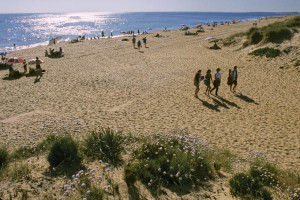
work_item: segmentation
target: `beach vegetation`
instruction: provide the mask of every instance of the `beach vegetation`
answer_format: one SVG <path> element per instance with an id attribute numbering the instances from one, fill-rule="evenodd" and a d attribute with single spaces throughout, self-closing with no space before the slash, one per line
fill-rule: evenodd
<path id="1" fill-rule="evenodd" d="M 69 136 L 65 136 L 58 139 L 53 144 L 47 157 L 47 159 L 50 165 L 50 171 L 55 174 L 59 173 L 63 173 L 69 175 L 73 173 L 74 171 L 78 171 L 82 166 L 82 158 L 79 154 L 78 150 L 78 146 L 76 142 Z"/>
<path id="2" fill-rule="evenodd" d="M 54 135 L 48 135 L 43 141 L 37 144 L 33 144 L 32 146 L 24 146 L 17 149 L 11 153 L 10 157 L 12 160 L 25 159 L 35 156 L 37 156 L 49 150 L 50 148 L 54 143 L 57 139 L 58 138 Z"/>
<path id="3" fill-rule="evenodd" d="M 9 170 L 9 176 L 12 181 L 17 180 L 25 179 L 26 180 L 31 180 L 31 169 L 28 164 L 29 163 L 24 163 L 20 162 L 22 163 L 16 163 L 12 164 L 12 165 Z"/>
<path id="4" fill-rule="evenodd" d="M 114 166 L 118 166 L 122 164 L 123 163 L 121 155 L 124 150 L 124 143 L 125 137 L 119 132 L 117 132 L 109 128 L 105 129 L 104 128 L 99 131 L 98 132 L 94 131 L 90 133 L 84 141 L 83 147 L 82 148 L 83 152 L 86 156 L 91 158 L 94 159 L 101 159 L 106 162 L 108 162 Z"/>
<path id="5" fill-rule="evenodd" d="M 247 34 L 249 43 L 252 44 L 258 44 L 263 39 L 263 35 L 261 33 L 258 29 L 259 28 L 251 28 L 248 32 Z"/>
<path id="6" fill-rule="evenodd" d="M 268 58 L 274 58 L 278 56 L 280 56 L 281 52 L 279 49 L 270 48 L 268 47 L 264 47 L 266 48 L 261 48 L 254 51 L 250 53 L 249 54 L 249 55 L 260 56 L 261 56 L 261 57 L 265 55 Z"/>
<path id="7" fill-rule="evenodd" d="M 170 134 L 156 134 L 146 138 L 142 138 L 140 147 L 136 148 L 133 153 L 132 161 L 124 167 L 125 181 L 127 184 L 132 186 L 136 181 L 141 181 L 151 192 L 156 197 L 162 193 L 163 187 L 168 188 L 175 192 L 182 193 L 189 192 L 204 183 L 214 179 L 218 176 L 218 173 L 224 166 L 229 167 L 230 162 L 224 161 L 226 159 L 215 159 L 219 156 L 223 156 L 226 154 L 219 154 L 218 152 L 210 150 L 202 138 L 190 135 L 184 132 L 178 132 Z"/>
<path id="8" fill-rule="evenodd" d="M 100 200 L 104 199 L 104 194 L 105 194 L 103 190 L 99 189 L 100 188 L 93 187 L 88 193 L 86 199 L 89 200 Z"/>
<path id="9" fill-rule="evenodd" d="M 253 27 L 251 28 L 246 32 L 237 33 L 228 37 L 225 39 L 223 41 L 224 46 L 228 46 L 234 44 L 236 44 L 236 38 L 239 37 L 247 36 L 248 41 L 243 44 L 243 47 L 246 47 L 251 44 L 257 44 L 261 42 L 266 43 L 280 43 L 286 40 L 290 40 L 293 36 L 293 33 L 299 33 L 298 29 L 300 26 L 300 17 L 296 15 L 296 17 L 280 22 L 276 22 L 268 25 L 261 28 Z"/>
<path id="10" fill-rule="evenodd" d="M 281 169 L 274 163 L 263 159 L 257 158 L 250 163 L 250 169 L 246 172 L 238 173 L 233 176 L 229 181 L 230 189 L 231 194 L 236 197 L 239 197 L 243 199 L 255 199 L 259 198 L 264 199 L 272 199 L 275 197 L 282 198 L 286 195 L 288 195 L 290 199 L 297 199 L 300 195 L 300 190 L 299 192 L 300 185 L 298 179 L 298 177 L 294 174 Z"/>
<path id="11" fill-rule="evenodd" d="M 300 60 L 298 58 L 294 64 L 295 67 L 300 66 Z"/>
<path id="12" fill-rule="evenodd" d="M 4 148 L 0 148 L 0 171 L 1 169 L 6 167 L 9 161 L 9 155 L 6 149 Z"/>
<path id="13" fill-rule="evenodd" d="M 228 37 L 223 40 L 223 44 L 224 46 L 228 46 L 236 44 L 236 39 L 234 38 L 241 37 L 242 37 L 246 35 L 248 33 L 242 32 L 238 33 L 232 35 Z"/>

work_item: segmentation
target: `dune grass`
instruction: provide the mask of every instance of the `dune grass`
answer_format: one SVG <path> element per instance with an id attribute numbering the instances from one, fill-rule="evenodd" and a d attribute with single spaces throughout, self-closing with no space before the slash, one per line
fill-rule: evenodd
<path id="1" fill-rule="evenodd" d="M 232 35 L 225 39 L 223 41 L 224 46 L 228 46 L 236 43 L 235 37 L 240 37 L 247 36 L 248 41 L 243 45 L 246 46 L 254 44 L 257 44 L 261 42 L 266 43 L 280 43 L 286 40 L 290 40 L 293 36 L 293 32 L 298 32 L 298 28 L 300 27 L 300 16 L 297 16 L 292 18 L 285 21 L 280 22 L 276 22 L 264 27 L 260 28 L 253 27 L 251 28 L 246 32 L 239 33 Z"/>

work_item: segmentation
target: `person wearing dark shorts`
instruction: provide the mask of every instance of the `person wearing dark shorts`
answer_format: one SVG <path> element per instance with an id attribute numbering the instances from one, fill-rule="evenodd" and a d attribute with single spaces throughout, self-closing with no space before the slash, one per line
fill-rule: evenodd
<path id="1" fill-rule="evenodd" d="M 145 48 L 147 48 L 146 45 L 147 40 L 145 36 L 143 39 L 142 38 Z"/>
<path id="2" fill-rule="evenodd" d="M 213 83 L 214 87 L 210 90 L 210 93 L 212 93 L 212 91 L 216 89 L 216 93 L 215 93 L 217 97 L 218 95 L 218 90 L 220 85 L 221 79 L 220 68 L 217 68 L 216 72 L 217 71 L 215 74 L 215 78 Z"/>
<path id="3" fill-rule="evenodd" d="M 27 63 L 25 59 L 24 59 L 23 63 L 24 73 L 25 75 L 27 71 Z"/>
<path id="4" fill-rule="evenodd" d="M 237 81 L 238 75 L 237 70 L 237 66 L 234 66 L 234 70 L 230 73 L 232 73 L 233 82 L 234 88 L 233 86 L 233 91 L 236 92 L 235 89 L 237 85 Z"/>

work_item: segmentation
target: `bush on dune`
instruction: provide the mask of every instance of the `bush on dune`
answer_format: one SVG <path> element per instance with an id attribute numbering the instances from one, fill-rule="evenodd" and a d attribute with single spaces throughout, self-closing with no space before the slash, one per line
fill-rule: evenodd
<path id="1" fill-rule="evenodd" d="M 8 153 L 6 149 L 2 148 L 0 148 L 0 169 L 6 167 L 6 166 L 8 163 L 9 154 Z"/>
<path id="2" fill-rule="evenodd" d="M 274 58 L 280 55 L 281 53 L 282 52 L 278 49 L 271 48 L 265 47 L 267 48 L 261 48 L 254 51 L 248 54 L 251 55 L 258 56 L 262 56 L 266 55 L 267 58 Z"/>

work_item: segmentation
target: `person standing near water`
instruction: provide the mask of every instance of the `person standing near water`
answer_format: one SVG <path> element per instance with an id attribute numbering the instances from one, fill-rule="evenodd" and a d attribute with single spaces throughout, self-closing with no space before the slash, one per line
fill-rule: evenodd
<path id="1" fill-rule="evenodd" d="M 216 91 L 215 95 L 218 96 L 218 89 L 220 85 L 221 79 L 220 68 L 217 68 L 216 72 L 217 71 L 215 74 L 215 78 L 213 84 L 214 86 L 210 91 L 211 94 L 213 90 L 216 89 Z"/>
<path id="2" fill-rule="evenodd" d="M 235 89 L 237 85 L 237 81 L 238 75 L 237 70 L 237 66 L 234 66 L 234 70 L 231 72 L 233 80 L 233 86 L 234 84 L 233 91 L 234 92 L 236 92 Z"/>
<path id="3" fill-rule="evenodd" d="M 202 80 L 201 71 L 202 70 L 198 70 L 198 71 L 195 75 L 194 80 L 194 84 L 196 88 L 194 96 L 197 98 L 198 98 L 198 93 L 200 89 L 200 81 Z"/>

